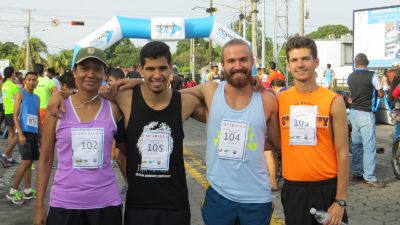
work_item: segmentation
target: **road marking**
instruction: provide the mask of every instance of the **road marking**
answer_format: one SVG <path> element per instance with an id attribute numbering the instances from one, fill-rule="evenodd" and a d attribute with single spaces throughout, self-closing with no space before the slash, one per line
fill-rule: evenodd
<path id="1" fill-rule="evenodd" d="M 195 166 L 198 166 L 201 170 L 206 169 L 206 166 L 198 159 L 196 157 L 188 148 L 184 147 L 183 152 L 186 159 L 187 160 L 184 160 L 185 169 L 205 190 L 208 185 L 207 179 L 206 179 L 204 175 L 195 168 Z M 284 225 L 284 219 L 278 218 L 276 218 L 274 214 L 272 216 L 270 225 Z"/>

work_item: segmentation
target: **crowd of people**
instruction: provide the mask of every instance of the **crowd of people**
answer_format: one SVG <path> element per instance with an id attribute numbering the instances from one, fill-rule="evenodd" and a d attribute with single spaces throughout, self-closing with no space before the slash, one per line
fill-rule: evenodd
<path id="1" fill-rule="evenodd" d="M 374 96 L 384 96 L 380 81 L 374 72 L 367 70 L 368 57 L 360 52 L 355 59 L 356 70 L 349 76 L 348 83 L 352 99 L 350 119 L 352 125 L 351 142 L 353 154 L 351 172 L 350 165 L 346 103 L 340 95 L 316 83 L 315 70 L 319 65 L 318 52 L 315 42 L 309 38 L 294 36 L 286 44 L 287 69 L 293 76 L 294 86 L 286 87 L 285 76 L 277 70 L 276 62 L 269 62 L 269 74 L 261 67 L 254 77 L 251 72 L 255 62 L 249 45 L 244 40 L 234 39 L 227 42 L 221 49 L 221 73 L 217 65 L 213 65 L 205 83 L 186 82 L 178 73 L 178 68 L 173 65 L 170 49 L 164 42 L 150 41 L 140 50 L 140 66 L 127 74 L 120 68 L 108 68 L 105 54 L 102 50 L 92 47 L 81 48 L 77 54 L 73 69 L 56 78 L 54 69 L 49 68 L 44 76 L 44 65 L 35 64 L 33 72 L 27 72 L 21 82 L 16 79 L 14 69 L 8 66 L 4 71 L 5 80 L 2 85 L 5 124 L 8 128 L 7 146 L 0 158 L 5 167 L 19 165 L 7 198 L 15 204 L 23 204 L 25 200 L 36 198 L 34 224 L 86 224 L 90 225 L 123 224 L 127 225 L 146 224 L 190 224 L 191 216 L 183 156 L 184 131 L 183 124 L 190 117 L 207 124 L 205 157 L 208 185 L 201 209 L 204 223 L 208 225 L 269 224 L 273 213 L 272 192 L 280 189 L 286 225 L 316 224 L 314 217 L 308 212 L 312 208 L 327 211 L 330 215 L 327 224 L 336 225 L 349 222 L 346 210 L 349 176 L 372 187 L 384 187 L 384 183 L 375 176 L 375 121 L 372 109 Z M 127 186 L 126 195 L 121 196 L 113 168 L 113 158 L 119 165 Z M 54 160 L 57 154 L 56 170 L 49 197 L 49 211 L 45 207 L 45 197 Z M 283 186 L 279 186 L 276 179 L 276 151 L 281 151 Z M 31 164 L 38 159 L 37 190 L 31 186 Z M 10 156 L 17 142 L 22 160 L 19 164 Z M 328 64 L 326 75 L 331 77 L 335 74 Z M 254 87 L 255 82 L 264 87 L 265 92 Z M 23 179 L 25 184 L 22 194 L 18 189 Z"/>

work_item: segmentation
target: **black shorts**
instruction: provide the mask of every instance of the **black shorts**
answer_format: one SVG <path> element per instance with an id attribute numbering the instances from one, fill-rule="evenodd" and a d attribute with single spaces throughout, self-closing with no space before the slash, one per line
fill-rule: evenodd
<path id="1" fill-rule="evenodd" d="M 39 149 L 38 134 L 34 133 L 25 132 L 23 133 L 26 139 L 26 143 L 25 145 L 21 145 L 18 140 L 18 145 L 22 160 L 28 160 L 35 161 L 39 159 Z M 18 135 L 17 134 L 17 139 L 18 139 Z"/>
<path id="2" fill-rule="evenodd" d="M 47 225 L 109 225 L 113 224 L 118 225 L 122 224 L 122 206 L 109 206 L 109 207 L 94 209 L 66 209 L 62 208 L 50 207 L 47 219 Z"/>
<path id="3" fill-rule="evenodd" d="M 5 120 L 5 124 L 6 126 L 14 128 L 13 114 L 5 114 L 4 116 Z"/>
<path id="4" fill-rule="evenodd" d="M 335 200 L 336 192 L 337 178 L 313 182 L 301 182 L 285 180 L 282 188 L 281 199 L 285 216 L 285 225 L 296 225 L 300 224 L 305 225 L 320 225 L 309 212 L 311 208 L 327 211 L 330 206 L 332 205 Z M 346 223 L 348 222 L 347 212 L 345 210 L 342 221 Z"/>
<path id="5" fill-rule="evenodd" d="M 183 225 L 190 225 L 191 221 L 191 216 L 189 208 L 179 209 L 158 209 L 136 208 L 126 207 L 124 217 L 124 225 L 172 225 L 176 224 Z"/>

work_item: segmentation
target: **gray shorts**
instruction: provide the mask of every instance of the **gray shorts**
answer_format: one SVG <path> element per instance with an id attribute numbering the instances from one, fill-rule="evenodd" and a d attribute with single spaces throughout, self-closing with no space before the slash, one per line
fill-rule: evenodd
<path id="1" fill-rule="evenodd" d="M 5 114 L 4 116 L 5 124 L 6 126 L 14 128 L 13 114 Z"/>
<path id="2" fill-rule="evenodd" d="M 18 145 L 22 160 L 28 160 L 35 161 L 39 159 L 39 144 L 38 139 L 39 141 L 38 134 L 34 133 L 25 132 L 23 133 L 26 139 L 26 143 L 25 145 L 21 145 L 18 140 Z M 17 139 L 18 139 L 18 135 L 17 134 Z"/>

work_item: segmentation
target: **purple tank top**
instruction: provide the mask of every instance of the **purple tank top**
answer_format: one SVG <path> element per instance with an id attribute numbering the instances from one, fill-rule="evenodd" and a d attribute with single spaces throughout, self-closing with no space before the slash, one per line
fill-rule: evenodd
<path id="1" fill-rule="evenodd" d="M 72 105 L 71 98 L 64 100 L 67 111 L 62 113 L 56 129 L 56 143 L 58 158 L 58 164 L 53 183 L 50 195 L 49 206 L 69 209 L 84 209 L 103 208 L 109 206 L 116 206 L 121 204 L 121 200 L 119 190 L 111 163 L 111 152 L 113 137 L 116 131 L 116 124 L 113 116 L 110 102 L 102 98 L 100 108 L 93 121 L 87 122 L 80 122 L 76 112 Z M 100 140 L 103 147 L 101 165 L 96 168 L 73 168 L 73 143 L 84 139 L 77 137 L 73 130 L 79 130 L 86 132 L 93 129 L 102 132 L 102 140 Z M 75 134 L 75 141 L 72 140 Z"/>

